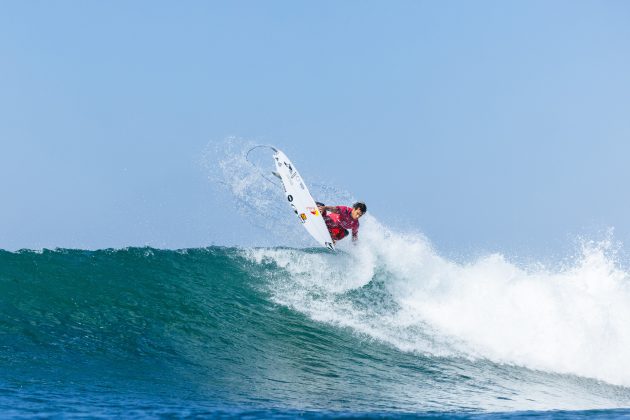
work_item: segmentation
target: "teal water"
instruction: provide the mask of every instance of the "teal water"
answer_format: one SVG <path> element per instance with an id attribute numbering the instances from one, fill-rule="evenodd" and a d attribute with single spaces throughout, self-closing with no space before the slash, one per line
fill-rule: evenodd
<path id="1" fill-rule="evenodd" d="M 143 248 L 92 251 L 64 250 L 0 252 L 0 412 L 9 415 L 62 415 L 147 416 L 176 415 L 276 417 L 365 416 L 514 416 L 630 415 L 622 408 L 630 406 L 630 388 L 621 383 L 565 372 L 559 361 L 558 369 L 537 369 L 522 363 L 494 359 L 492 353 L 465 352 L 457 339 L 439 332 L 439 325 L 424 319 L 400 318 L 408 303 L 398 295 L 401 273 L 377 261 L 367 279 L 353 283 L 351 271 L 321 272 L 321 261 L 336 268 L 357 262 L 353 252 L 333 255 L 310 249 L 245 249 L 212 247 L 174 251 Z"/>

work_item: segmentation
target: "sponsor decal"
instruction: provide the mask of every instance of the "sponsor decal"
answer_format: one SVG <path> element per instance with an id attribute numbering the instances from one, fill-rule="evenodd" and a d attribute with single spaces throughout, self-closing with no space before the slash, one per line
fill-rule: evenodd
<path id="1" fill-rule="evenodd" d="M 300 183 L 300 187 L 303 191 L 305 189 L 304 185 L 301 181 Z"/>
<path id="2" fill-rule="evenodd" d="M 325 242 L 325 246 L 331 250 L 334 250 L 333 245 L 333 244 L 329 242 Z"/>
<path id="3" fill-rule="evenodd" d="M 291 202 L 293 201 L 293 196 L 289 194 L 287 197 L 288 201 Z"/>
<path id="4" fill-rule="evenodd" d="M 286 162 L 284 162 L 284 165 L 289 169 L 290 173 L 293 173 L 293 169 L 291 165 Z"/>
<path id="5" fill-rule="evenodd" d="M 319 212 L 317 208 L 310 207 L 306 207 L 307 211 L 308 211 L 315 216 L 318 216 L 319 214 Z"/>
<path id="6" fill-rule="evenodd" d="M 306 221 L 307 217 L 305 213 L 301 213 L 299 216 L 303 222 Z"/>

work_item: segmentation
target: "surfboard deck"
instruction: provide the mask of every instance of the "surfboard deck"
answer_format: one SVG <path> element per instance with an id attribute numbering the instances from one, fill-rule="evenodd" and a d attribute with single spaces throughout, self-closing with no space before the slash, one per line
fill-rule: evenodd
<path id="1" fill-rule="evenodd" d="M 316 205 L 315 201 L 312 197 L 307 187 L 294 164 L 290 160 L 282 151 L 275 149 L 273 157 L 275 162 L 276 174 L 281 180 L 284 188 L 287 201 L 291 206 L 301 223 L 311 236 L 322 246 L 334 251 L 335 247 L 332 239 L 323 218 Z"/>

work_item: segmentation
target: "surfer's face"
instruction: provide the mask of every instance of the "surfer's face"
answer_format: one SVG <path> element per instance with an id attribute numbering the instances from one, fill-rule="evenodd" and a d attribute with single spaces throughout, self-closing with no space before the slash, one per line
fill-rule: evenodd
<path id="1" fill-rule="evenodd" d="M 363 214 L 363 213 L 360 209 L 356 208 L 358 209 L 353 209 L 351 213 L 351 217 L 356 220 L 357 219 L 359 219 Z"/>

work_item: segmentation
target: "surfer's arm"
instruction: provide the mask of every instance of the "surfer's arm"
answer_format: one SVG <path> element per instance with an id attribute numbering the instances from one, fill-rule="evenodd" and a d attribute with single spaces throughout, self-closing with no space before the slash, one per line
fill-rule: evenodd
<path id="1" fill-rule="evenodd" d="M 358 229 L 352 229 L 352 241 L 354 242 L 358 241 Z"/>
<path id="2" fill-rule="evenodd" d="M 323 206 L 323 208 L 325 211 L 329 211 L 333 213 L 339 213 L 339 208 L 336 206 Z"/>

